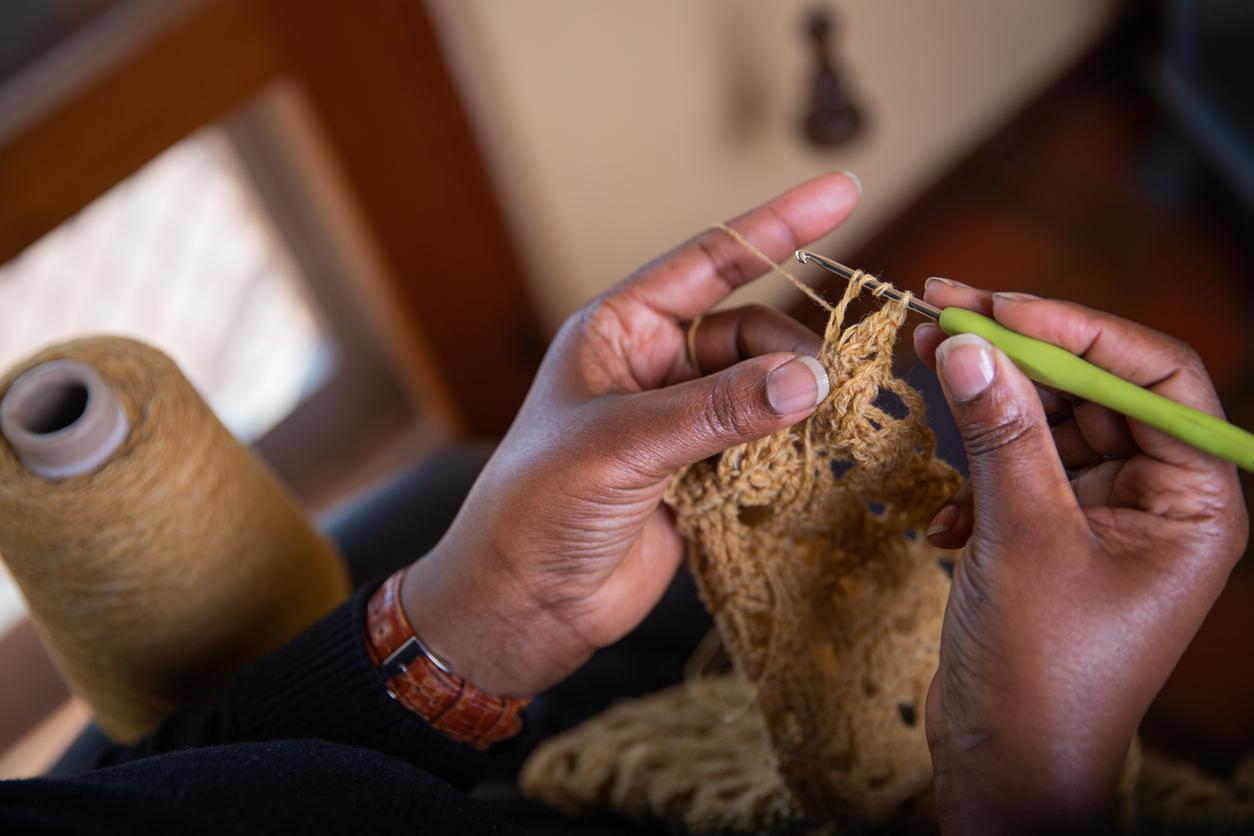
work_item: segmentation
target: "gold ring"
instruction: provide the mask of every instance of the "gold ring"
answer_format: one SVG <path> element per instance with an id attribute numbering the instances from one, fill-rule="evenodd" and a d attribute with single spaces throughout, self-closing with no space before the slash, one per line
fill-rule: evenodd
<path id="1" fill-rule="evenodd" d="M 687 357 L 696 377 L 700 377 L 705 376 L 697 359 L 696 342 L 696 333 L 704 315 L 697 315 L 688 326 L 686 332 Z"/>

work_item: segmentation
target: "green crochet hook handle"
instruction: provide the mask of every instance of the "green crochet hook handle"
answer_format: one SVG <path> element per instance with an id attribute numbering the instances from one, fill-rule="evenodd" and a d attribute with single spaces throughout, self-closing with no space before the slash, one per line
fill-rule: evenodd
<path id="1" fill-rule="evenodd" d="M 1254 435 L 1232 424 L 1139 387 L 1089 363 L 1062 348 L 1015 332 L 987 317 L 962 308 L 948 307 L 941 312 L 939 324 L 947 334 L 971 333 L 982 337 L 998 347 L 1032 380 L 1102 405 L 1168 434 L 1198 449 L 1230 461 L 1246 471 L 1254 472 Z"/>

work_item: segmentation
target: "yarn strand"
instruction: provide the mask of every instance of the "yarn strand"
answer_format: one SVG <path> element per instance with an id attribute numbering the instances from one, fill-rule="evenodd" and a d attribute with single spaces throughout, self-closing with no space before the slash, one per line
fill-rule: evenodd
<path id="1" fill-rule="evenodd" d="M 766 264 L 776 273 L 782 276 L 790 282 L 799 290 L 816 303 L 826 309 L 829 313 L 834 311 L 835 307 L 825 299 L 816 291 L 791 272 L 786 270 L 733 228 L 721 222 L 714 227 L 723 231 L 739 244 Z"/>

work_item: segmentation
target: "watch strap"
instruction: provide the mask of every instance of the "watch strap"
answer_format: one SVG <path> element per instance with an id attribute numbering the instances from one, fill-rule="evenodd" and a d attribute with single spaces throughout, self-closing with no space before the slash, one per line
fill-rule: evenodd
<path id="1" fill-rule="evenodd" d="M 367 644 L 371 659 L 382 675 L 389 695 L 447 735 L 481 749 L 517 734 L 521 728 L 521 713 L 530 700 L 487 694 L 451 671 L 447 663 L 428 648 L 412 628 L 402 608 L 400 592 L 405 569 L 392 574 L 370 598 L 367 608 Z"/>

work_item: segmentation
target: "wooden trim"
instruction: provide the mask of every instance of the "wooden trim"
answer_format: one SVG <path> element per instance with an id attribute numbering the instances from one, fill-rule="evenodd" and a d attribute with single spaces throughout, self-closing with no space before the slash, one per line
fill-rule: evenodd
<path id="1" fill-rule="evenodd" d="M 7 685 L 0 689 L 0 753 L 13 745 L 56 706 L 69 698 L 69 691 L 44 649 L 32 623 L 24 618 L 0 636 L 0 673 Z M 22 687 L 10 687 L 19 681 Z"/>
<path id="2" fill-rule="evenodd" d="M 139 27 L 143 38 L 123 38 L 127 49 L 111 48 L 106 66 L 74 67 L 74 82 L 40 106 L 0 120 L 0 178 L 6 194 L 0 205 L 0 262 L 9 259 L 173 143 L 240 104 L 278 76 L 291 76 L 304 88 L 384 256 L 408 329 L 425 335 L 449 389 L 473 434 L 498 435 L 508 427 L 544 352 L 542 334 L 509 235 L 468 122 L 423 6 L 404 0 L 381 0 L 348 9 L 340 0 L 176 0 L 171 13 Z M 134 6 L 150 15 L 156 7 L 148 0 Z M 114 18 L 108 28 L 115 32 L 124 28 Z"/>
<path id="3" fill-rule="evenodd" d="M 341 347 L 348 345 L 358 354 L 370 353 L 380 366 L 390 368 L 400 380 L 411 401 L 447 425 L 462 428 L 462 419 L 424 337 L 402 314 L 407 300 L 395 298 L 398 282 L 387 274 L 379 243 L 362 221 L 363 213 L 309 103 L 298 85 L 285 81 L 275 85 L 234 114 L 224 125 L 249 186 L 305 280 L 303 285 Z"/>
<path id="4" fill-rule="evenodd" d="M 362 476 L 380 476 L 373 461 L 381 439 L 395 439 L 420 426 L 431 448 L 448 441 L 465 427 L 423 336 L 398 314 L 408 302 L 395 298 L 398 285 L 380 265 L 381 254 L 359 222 L 361 213 L 345 184 L 345 177 L 299 89 L 284 83 L 256 97 L 224 124 L 260 212 L 304 279 L 303 286 L 334 346 L 336 366 L 326 384 L 253 445 L 279 471 L 309 508 L 321 508 Z M 319 455 L 310 455 L 310 441 L 335 439 L 333 444 L 318 444 Z"/>
<path id="5" fill-rule="evenodd" d="M 379 0 L 354 7 L 348 15 L 340 0 L 261 0 L 283 49 L 286 64 L 303 85 L 386 256 L 388 271 L 397 281 L 396 295 L 407 302 L 406 314 L 426 338 L 472 434 L 499 436 L 508 427 L 530 384 L 543 351 L 541 332 L 516 256 L 472 132 L 439 49 L 435 32 L 421 4 L 400 0 Z"/>
<path id="6" fill-rule="evenodd" d="M 280 71 L 278 57 L 249 0 L 216 0 L 209 2 L 176 4 L 185 14 L 159 16 L 160 25 L 142 25 L 138 44 L 126 39 L 127 54 L 119 56 L 113 48 L 104 67 L 78 65 L 66 57 L 64 67 L 46 65 L 33 68 L 49 98 L 37 108 L 14 109 L 0 125 L 0 183 L 4 184 L 4 200 L 0 202 L 0 263 L 8 260 L 181 138 L 245 100 Z M 17 78 L 18 89 L 5 91 L 4 101 L 13 103 L 19 94 L 30 97 L 33 82 Z M 105 33 L 123 28 L 117 19 L 108 19 Z M 152 3 L 140 3 L 139 11 L 151 12 Z M 96 43 L 78 44 L 80 52 Z"/>

